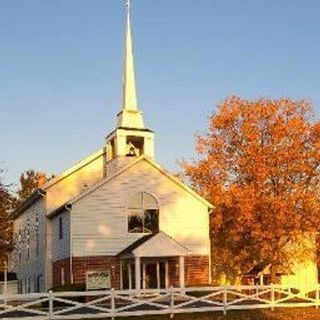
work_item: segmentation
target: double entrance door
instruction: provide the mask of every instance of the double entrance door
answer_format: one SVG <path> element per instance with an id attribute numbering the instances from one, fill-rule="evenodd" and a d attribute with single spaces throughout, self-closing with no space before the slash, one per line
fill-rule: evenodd
<path id="1" fill-rule="evenodd" d="M 140 287 L 144 289 L 161 289 L 169 287 L 169 264 L 167 260 L 156 261 L 150 260 L 146 260 L 142 259 L 141 264 L 141 277 L 140 275 L 141 282 Z M 135 266 L 134 262 L 127 262 L 123 264 L 122 274 L 123 284 L 123 289 L 135 289 Z"/>
<path id="2" fill-rule="evenodd" d="M 142 288 L 149 289 L 166 288 L 166 263 L 164 262 L 153 262 L 155 263 L 149 262 L 151 263 L 146 263 L 142 265 Z"/>

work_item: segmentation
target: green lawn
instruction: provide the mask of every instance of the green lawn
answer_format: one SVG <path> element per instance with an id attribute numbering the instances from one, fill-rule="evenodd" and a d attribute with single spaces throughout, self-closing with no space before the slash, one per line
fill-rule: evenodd
<path id="1" fill-rule="evenodd" d="M 223 316 L 221 312 L 207 313 L 181 314 L 174 316 L 174 320 L 320 320 L 320 308 L 318 311 L 314 308 L 305 308 L 297 309 L 291 308 L 293 309 L 276 309 L 275 311 L 267 310 L 240 311 L 232 311 L 228 312 L 227 316 Z M 171 318 L 167 315 L 165 316 L 148 316 L 142 317 L 120 318 L 115 319 L 128 320 L 132 320 L 136 319 L 143 320 L 166 320 Z"/>

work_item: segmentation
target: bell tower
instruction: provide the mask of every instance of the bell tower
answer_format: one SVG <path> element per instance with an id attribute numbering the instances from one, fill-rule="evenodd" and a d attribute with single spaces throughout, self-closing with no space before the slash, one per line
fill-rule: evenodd
<path id="1" fill-rule="evenodd" d="M 114 173 L 133 159 L 142 155 L 144 155 L 152 159 L 154 158 L 154 131 L 145 128 L 142 113 L 138 108 L 136 90 L 133 51 L 131 28 L 131 7 L 130 0 L 127 0 L 126 7 L 126 26 L 125 39 L 124 60 L 123 83 L 123 94 L 121 111 L 117 115 L 117 122 L 116 129 L 106 137 L 107 156 L 106 159 L 106 174 L 109 175 Z"/>

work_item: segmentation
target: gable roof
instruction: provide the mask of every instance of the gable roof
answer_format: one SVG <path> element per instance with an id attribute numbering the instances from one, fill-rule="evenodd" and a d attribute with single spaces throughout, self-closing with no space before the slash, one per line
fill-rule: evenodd
<path id="1" fill-rule="evenodd" d="M 9 219 L 13 219 L 17 218 L 20 214 L 26 210 L 34 203 L 39 199 L 45 196 L 45 191 L 42 190 L 44 189 L 37 189 L 14 210 L 13 210 L 9 216 Z"/>
<path id="2" fill-rule="evenodd" d="M 49 189 L 52 186 L 56 184 L 65 178 L 71 175 L 75 172 L 86 166 L 101 156 L 103 156 L 106 152 L 105 148 L 102 148 L 97 151 L 91 154 L 77 163 L 73 166 L 62 173 L 58 176 L 50 180 L 42 186 L 42 189 L 45 190 Z"/>
<path id="3" fill-rule="evenodd" d="M 133 251 L 141 245 L 148 241 L 150 239 L 156 235 L 154 234 L 148 234 L 143 236 L 134 242 L 126 248 L 119 253 L 118 252 L 118 256 L 124 256 L 131 255 Z"/>
<path id="4" fill-rule="evenodd" d="M 146 161 L 163 174 L 190 194 L 209 208 L 211 209 L 215 207 L 208 201 L 195 192 L 190 187 L 183 183 L 154 162 L 149 158 L 144 155 L 142 155 L 125 166 L 120 170 L 113 175 L 105 178 L 100 181 L 75 197 L 71 199 L 58 208 L 63 208 L 68 205 L 71 205 L 77 202 L 83 198 L 87 195 L 93 192 L 99 188 L 99 187 L 115 178 L 123 173 L 138 163 L 142 161 Z M 51 217 L 54 213 L 58 213 L 55 210 L 48 214 L 48 217 Z"/>
<path id="5" fill-rule="evenodd" d="M 18 217 L 35 202 L 41 197 L 45 196 L 47 190 L 52 186 L 58 183 L 65 178 L 71 175 L 75 172 L 86 166 L 98 158 L 104 155 L 106 151 L 105 148 L 103 148 L 91 154 L 76 164 L 72 167 L 68 169 L 58 176 L 52 179 L 47 182 L 40 188 L 36 190 L 27 198 L 10 214 L 9 218 L 14 219 Z"/>
<path id="6" fill-rule="evenodd" d="M 265 270 L 269 268 L 270 264 L 266 262 L 262 261 L 253 266 L 250 271 L 244 274 L 244 276 L 257 276 L 264 272 Z"/>
<path id="7" fill-rule="evenodd" d="M 157 257 L 180 256 L 184 256 L 188 254 L 189 250 L 183 246 L 174 239 L 165 233 L 161 231 L 160 232 L 153 234 L 146 235 L 136 241 L 125 249 L 121 251 L 118 255 L 123 258 L 140 257 L 153 257 L 156 255 Z"/>
<path id="8" fill-rule="evenodd" d="M 261 275 L 270 275 L 271 273 L 270 268 L 271 264 L 264 261 L 262 261 L 253 266 L 253 267 L 250 271 L 244 274 L 243 277 L 256 277 Z M 282 268 L 276 272 L 276 274 L 277 276 L 293 274 L 293 272 L 288 269 L 284 268 Z"/>

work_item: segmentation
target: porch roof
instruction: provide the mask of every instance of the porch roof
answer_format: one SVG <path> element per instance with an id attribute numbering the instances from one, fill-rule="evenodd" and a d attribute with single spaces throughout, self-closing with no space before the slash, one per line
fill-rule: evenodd
<path id="1" fill-rule="evenodd" d="M 118 254 L 119 258 L 142 257 L 162 257 L 183 256 L 187 255 L 190 251 L 171 237 L 163 232 L 159 232 L 155 234 L 146 235 L 142 237 L 130 245 Z"/>
<path id="2" fill-rule="evenodd" d="M 251 270 L 243 275 L 243 277 L 256 277 L 261 275 L 270 276 L 271 272 L 270 271 L 270 263 L 267 263 L 263 261 L 262 261 L 258 263 L 251 269 Z M 287 275 L 293 274 L 290 270 L 282 267 L 281 269 L 276 272 L 276 276 Z"/>

